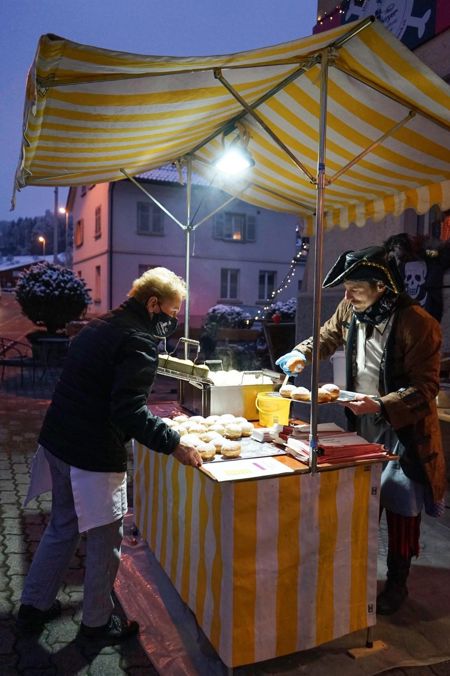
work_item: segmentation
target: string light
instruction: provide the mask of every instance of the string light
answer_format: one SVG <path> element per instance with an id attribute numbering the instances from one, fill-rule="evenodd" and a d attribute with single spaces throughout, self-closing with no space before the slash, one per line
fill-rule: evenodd
<path id="1" fill-rule="evenodd" d="M 302 244 L 300 248 L 291 260 L 289 269 L 285 276 L 276 290 L 272 291 L 270 301 L 270 303 L 259 309 L 254 320 L 255 322 L 262 318 L 263 313 L 265 315 L 280 293 L 289 287 L 296 275 L 296 269 L 301 260 L 305 256 L 303 252 L 307 250 L 302 241 Z M 301 232 L 299 226 L 296 227 L 296 243 L 301 239 Z"/>
<path id="2" fill-rule="evenodd" d="M 346 10 L 348 6 L 348 0 L 344 0 L 341 4 L 336 5 L 331 11 L 322 13 L 317 16 L 317 24 L 321 27 L 325 21 L 332 22 L 336 15 L 338 16 L 345 14 Z"/>

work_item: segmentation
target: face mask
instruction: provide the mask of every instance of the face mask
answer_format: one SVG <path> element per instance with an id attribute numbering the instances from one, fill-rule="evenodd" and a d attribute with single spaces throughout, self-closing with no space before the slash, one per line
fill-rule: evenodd
<path id="1" fill-rule="evenodd" d="M 161 311 L 158 313 L 154 313 L 152 320 L 152 327 L 154 335 L 160 338 L 167 338 L 174 333 L 178 325 L 178 320 L 175 318 Z"/>

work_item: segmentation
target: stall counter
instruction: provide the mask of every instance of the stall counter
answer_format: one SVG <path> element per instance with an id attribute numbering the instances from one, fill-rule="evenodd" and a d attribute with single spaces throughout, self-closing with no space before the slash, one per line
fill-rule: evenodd
<path id="1" fill-rule="evenodd" d="M 199 624 L 225 664 L 230 667 L 261 661 L 308 649 L 352 632 L 375 624 L 380 462 L 311 473 L 299 462 L 299 471 L 270 478 L 218 483 L 199 470 L 183 466 L 170 457 L 150 451 L 140 444 L 135 444 L 134 493 L 135 523 L 182 598 L 193 611 Z"/>

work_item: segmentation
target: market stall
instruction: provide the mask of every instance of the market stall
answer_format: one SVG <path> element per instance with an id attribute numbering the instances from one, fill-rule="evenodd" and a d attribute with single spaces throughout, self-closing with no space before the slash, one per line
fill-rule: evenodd
<path id="1" fill-rule="evenodd" d="M 226 56 L 170 58 L 121 53 L 78 44 L 53 35 L 42 36 L 28 80 L 24 117 L 22 154 L 16 177 L 16 188 L 32 185 L 84 185 L 127 178 L 174 160 L 187 181 L 186 222 L 177 222 L 186 234 L 186 281 L 190 274 L 190 234 L 202 223 L 194 221 L 189 182 L 193 165 L 217 187 L 262 207 L 288 211 L 304 216 L 309 233 L 316 235 L 313 334 L 317 340 L 320 321 L 323 239 L 325 228 L 378 220 L 411 207 L 421 214 L 437 203 L 442 209 L 450 208 L 450 88 L 377 22 L 369 19 L 286 44 Z M 301 467 L 274 477 L 221 483 L 138 447 L 136 451 L 135 503 L 138 526 L 227 665 L 236 665 L 299 650 L 374 623 L 379 464 L 324 470 L 317 468 L 318 354 L 313 352 L 310 473 Z M 253 167 L 240 182 L 218 178 L 214 160 L 229 143 L 243 145 L 253 159 Z M 189 338 L 189 296 L 186 309 L 185 337 Z"/>
<path id="2" fill-rule="evenodd" d="M 137 445 L 135 451 L 134 496 L 135 523 L 182 598 L 194 612 L 198 623 L 226 665 L 233 666 L 256 662 L 307 649 L 346 634 L 375 624 L 380 463 L 363 463 L 310 474 L 307 466 L 285 455 L 270 459 L 280 464 L 281 474 L 244 480 L 233 479 L 242 460 L 228 461 L 230 480 L 215 481 L 205 472 L 185 468 L 169 458 Z"/>

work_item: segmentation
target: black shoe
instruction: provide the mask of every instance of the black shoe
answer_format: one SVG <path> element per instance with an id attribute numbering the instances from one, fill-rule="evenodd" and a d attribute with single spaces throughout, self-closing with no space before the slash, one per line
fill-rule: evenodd
<path id="1" fill-rule="evenodd" d="M 378 595 L 377 600 L 376 613 L 382 615 L 390 615 L 398 611 L 409 593 L 405 585 L 394 584 L 388 581 L 385 586 L 384 590 Z"/>
<path id="2" fill-rule="evenodd" d="M 108 622 L 104 625 L 97 627 L 90 627 L 82 623 L 80 624 L 79 636 L 85 639 L 102 642 L 111 645 L 118 643 L 138 633 L 139 629 L 139 624 L 135 621 L 130 621 L 123 619 L 117 615 L 113 614 Z"/>
<path id="3" fill-rule="evenodd" d="M 25 633 L 36 633 L 41 631 L 46 623 L 60 616 L 62 611 L 60 600 L 56 600 L 48 610 L 41 610 L 31 605 L 25 604 L 21 604 L 19 609 L 16 623 L 19 630 Z"/>

